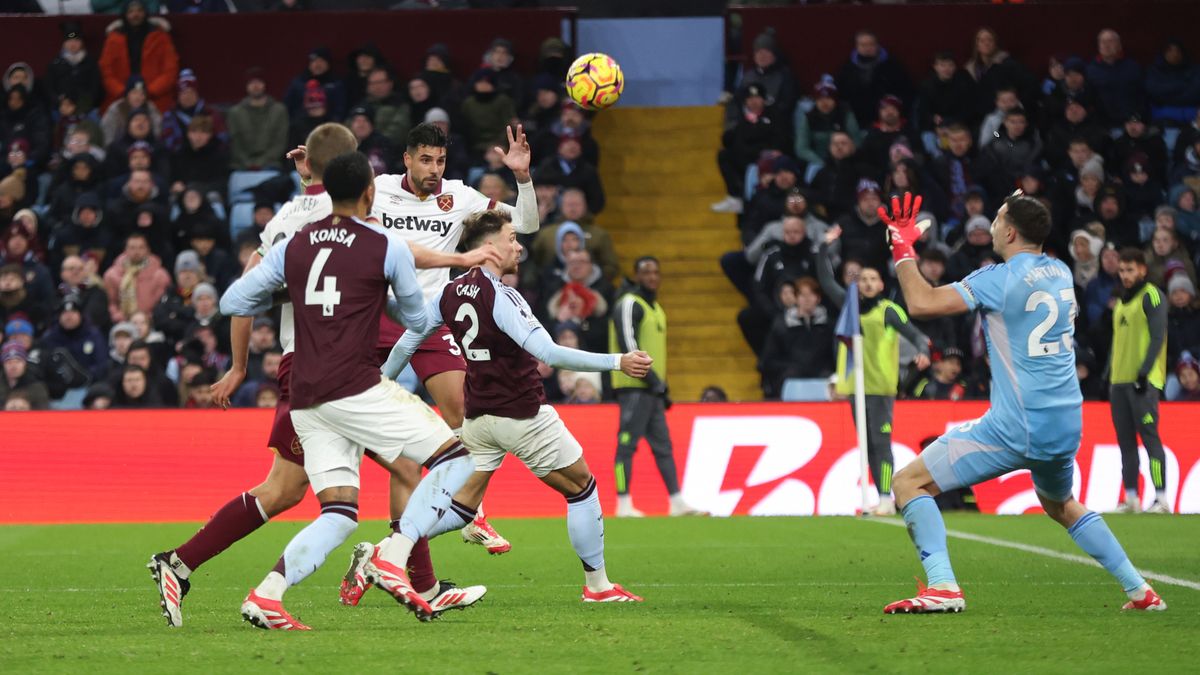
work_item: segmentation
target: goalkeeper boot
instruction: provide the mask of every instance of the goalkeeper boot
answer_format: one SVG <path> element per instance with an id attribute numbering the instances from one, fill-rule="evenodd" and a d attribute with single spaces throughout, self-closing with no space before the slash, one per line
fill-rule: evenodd
<path id="1" fill-rule="evenodd" d="M 498 555 L 511 551 L 511 544 L 494 529 L 481 513 L 473 521 L 462 528 L 461 533 L 464 542 L 477 544 L 483 546 L 489 554 Z"/>
<path id="2" fill-rule="evenodd" d="M 612 588 L 605 591 L 596 592 L 589 590 L 587 586 L 583 586 L 582 597 L 582 602 L 643 602 L 643 598 L 627 591 L 618 584 L 613 584 Z"/>
<path id="3" fill-rule="evenodd" d="M 952 590 L 927 587 L 918 579 L 918 592 L 917 596 L 888 604 L 883 610 L 885 614 L 910 613 L 946 613 L 961 612 L 965 610 L 965 600 L 961 589 Z"/>
<path id="4" fill-rule="evenodd" d="M 270 600 L 259 596 L 253 588 L 245 599 L 241 607 L 241 614 L 244 620 L 259 628 L 269 630 L 299 630 L 304 631 L 311 630 L 311 628 L 295 619 L 284 608 L 280 600 Z"/>
<path id="5" fill-rule="evenodd" d="M 448 580 L 440 580 L 433 590 L 437 593 L 428 602 L 433 611 L 430 619 L 437 619 L 445 612 L 451 610 L 461 610 L 474 605 L 482 599 L 487 591 L 485 586 L 479 585 L 464 587 L 460 587 Z"/>
<path id="6" fill-rule="evenodd" d="M 340 585 L 339 594 L 339 600 L 343 605 L 354 606 L 358 604 L 366 590 L 370 588 L 372 584 L 365 579 L 364 568 L 375 552 L 376 546 L 369 542 L 359 542 L 354 548 L 350 565 Z"/>
<path id="7" fill-rule="evenodd" d="M 1122 606 L 1122 610 L 1161 611 L 1165 611 L 1167 607 L 1166 603 L 1162 599 L 1148 584 L 1144 584 L 1140 590 L 1145 592 L 1141 600 L 1131 600 Z"/>

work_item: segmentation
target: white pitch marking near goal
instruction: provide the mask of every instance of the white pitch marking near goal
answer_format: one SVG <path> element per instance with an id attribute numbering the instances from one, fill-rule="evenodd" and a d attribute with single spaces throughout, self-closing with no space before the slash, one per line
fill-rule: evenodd
<path id="1" fill-rule="evenodd" d="M 970 533 L 947 529 L 947 536 L 1036 554 L 1065 561 L 1077 563 L 1098 568 L 1103 568 L 1098 562 L 1089 557 L 1073 554 L 1064 553 L 1047 548 Z M 1137 571 L 1144 577 L 1169 584 L 1200 591 L 1200 582 L 1180 578 L 1143 569 Z M 867 521 L 906 528 L 906 523 L 900 520 L 868 518 Z"/>

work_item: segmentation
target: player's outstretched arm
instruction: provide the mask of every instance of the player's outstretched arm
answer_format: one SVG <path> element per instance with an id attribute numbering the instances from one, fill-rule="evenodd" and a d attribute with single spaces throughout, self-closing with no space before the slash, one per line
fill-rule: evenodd
<path id="1" fill-rule="evenodd" d="M 911 193 L 904 193 L 903 201 L 898 197 L 893 197 L 891 214 L 882 205 L 879 209 L 879 216 L 887 226 L 887 233 L 895 264 L 897 274 L 909 312 L 917 318 L 928 318 L 963 313 L 970 309 L 960 293 L 952 286 L 932 287 L 923 277 L 918 269 L 914 244 L 929 226 L 929 221 L 915 222 L 923 199 L 919 195 L 914 198 Z"/>
<path id="2" fill-rule="evenodd" d="M 452 267 L 463 268 L 469 268 L 481 265 L 489 261 L 499 265 L 503 264 L 500 254 L 493 248 L 481 247 L 465 253 L 447 253 L 428 248 L 414 242 L 408 242 L 417 269 L 432 269 Z"/>
<path id="3" fill-rule="evenodd" d="M 224 376 L 210 387 L 214 403 L 223 409 L 227 409 L 231 402 L 231 398 L 241 385 L 245 378 L 248 363 L 249 341 L 252 330 L 253 317 L 233 316 L 230 322 L 231 355 L 232 361 L 229 369 Z M 243 276 L 258 266 L 263 257 L 256 250 L 250 255 L 243 272 Z"/>
<path id="4" fill-rule="evenodd" d="M 232 284 L 220 300 L 220 312 L 227 316 L 237 316 L 252 317 L 272 308 L 274 292 L 285 283 L 284 268 L 284 256 L 287 246 L 287 241 L 273 248 L 262 262 Z"/>

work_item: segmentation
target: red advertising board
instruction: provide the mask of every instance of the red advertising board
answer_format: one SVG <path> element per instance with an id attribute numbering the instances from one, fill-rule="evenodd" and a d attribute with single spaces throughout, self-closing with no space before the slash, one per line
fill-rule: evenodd
<path id="1" fill-rule="evenodd" d="M 0 417 L 0 472 L 6 488 L 0 493 L 0 523 L 149 522 L 203 520 L 231 497 L 263 480 L 272 459 L 265 446 L 271 411 L 239 410 L 235 411 L 144 411 L 9 413 Z M 668 414 L 683 493 L 688 501 L 717 515 L 828 515 L 853 513 L 860 503 L 859 473 L 852 422 L 847 404 L 761 404 L 676 404 Z M 1077 459 L 1076 493 L 1091 509 L 1113 510 L 1122 494 L 1119 453 L 1107 405 L 1087 402 L 1084 407 L 1084 437 Z M 1168 495 L 1174 511 L 1200 513 L 1200 404 L 1163 404 L 1160 430 L 1167 452 Z M 615 405 L 560 406 L 561 417 L 585 448 L 585 456 L 601 486 L 602 502 L 609 513 L 615 505 L 612 464 L 618 416 Z M 899 402 L 895 414 L 894 450 L 898 469 L 914 457 L 922 439 L 983 414 L 985 403 Z M 510 457 L 492 481 L 485 503 L 488 513 L 501 517 L 561 516 L 564 502 Z M 1038 508 L 1028 472 L 1015 472 L 976 487 L 980 510 L 996 513 L 1020 513 Z M 665 513 L 668 501 L 650 453 L 644 447 L 635 458 L 631 489 L 636 506 L 650 514 Z M 368 465 L 363 468 L 362 517 L 387 518 L 387 479 L 382 469 Z M 287 516 L 307 520 L 317 512 L 311 498 Z M 1150 483 L 1144 452 L 1141 483 Z"/>

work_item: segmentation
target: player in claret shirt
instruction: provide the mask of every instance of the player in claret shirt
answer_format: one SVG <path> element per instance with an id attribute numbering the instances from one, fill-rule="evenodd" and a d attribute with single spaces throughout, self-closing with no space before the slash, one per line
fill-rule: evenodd
<path id="1" fill-rule="evenodd" d="M 573 371 L 620 371 L 632 377 L 645 377 L 653 360 L 644 352 L 597 354 L 555 345 L 521 295 L 499 281 L 504 274 L 515 274 L 522 248 L 507 214 L 496 210 L 469 216 L 464 226 L 464 243 L 469 249 L 490 248 L 499 252 L 503 264 L 485 263 L 450 282 L 427 305 L 431 320 L 426 330 L 411 329 L 397 344 L 384 368 L 385 377 L 396 377 L 429 334 L 444 325 L 449 328 L 466 356 L 465 419 L 462 436 L 475 462 L 475 473 L 455 498 L 438 529 L 455 530 L 472 519 L 493 472 L 499 468 L 507 452 L 511 452 L 548 486 L 562 494 L 567 502 L 567 524 L 570 541 L 584 567 L 585 583 L 581 597 L 584 602 L 635 602 L 643 599 L 610 582 L 605 569 L 603 518 L 594 478 L 582 456 L 582 448 L 546 400 L 536 361 Z"/>
<path id="2" fill-rule="evenodd" d="M 916 223 L 922 197 L 905 194 L 903 205 L 894 197 L 890 217 L 881 206 L 880 215 L 887 224 L 896 271 L 910 312 L 916 317 L 936 317 L 979 310 L 982 314 L 992 372 L 991 407 L 984 416 L 948 431 L 894 477 L 895 498 L 928 578 L 928 587 L 920 583 L 917 596 L 885 605 L 884 613 L 958 612 L 965 609 L 965 600 L 949 561 L 944 521 L 933 497 L 942 492 L 970 486 L 1015 470 L 1029 469 L 1038 498 L 1047 515 L 1064 527 L 1075 542 L 1118 580 L 1129 599 L 1122 609 L 1162 611 L 1167 606 L 1134 567 L 1100 515 L 1085 508 L 1073 497 L 1074 459 L 1082 438 L 1082 397 L 1077 379 L 1073 343 L 1076 302 L 1072 273 L 1064 263 L 1045 254 L 1042 246 L 1052 229 L 1049 211 L 1037 200 L 1017 192 L 1004 202 L 991 226 L 994 250 L 1005 262 L 981 268 L 957 283 L 933 288 L 918 271 L 913 246 L 929 222 Z"/>
<path id="3" fill-rule="evenodd" d="M 434 613 L 426 600 L 414 590 L 405 569 L 413 545 L 433 529 L 473 470 L 465 449 L 444 421 L 419 399 L 379 373 L 374 347 L 379 338 L 379 315 L 385 311 L 412 330 L 425 331 L 429 322 L 408 243 L 388 237 L 381 228 L 365 221 L 375 194 L 372 169 L 366 157 L 354 151 L 333 158 L 325 172 L 325 187 L 333 205 L 332 215 L 306 226 L 270 252 L 262 263 L 232 285 L 221 301 L 222 312 L 230 316 L 253 316 L 268 307 L 276 290 L 285 284 L 295 317 L 295 352 L 291 381 L 291 420 L 305 450 L 305 472 L 321 506 L 321 516 L 292 539 L 274 568 L 246 598 L 240 609 L 244 618 L 262 629 L 307 630 L 282 607 L 283 593 L 321 567 L 327 555 L 356 529 L 360 462 L 367 447 L 389 463 L 402 456 L 430 470 L 413 493 L 393 535 L 375 548 L 364 569 L 369 578 L 424 620 Z"/>

